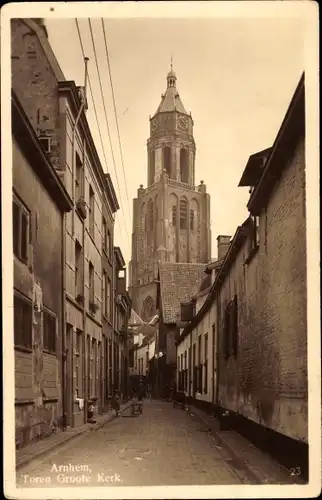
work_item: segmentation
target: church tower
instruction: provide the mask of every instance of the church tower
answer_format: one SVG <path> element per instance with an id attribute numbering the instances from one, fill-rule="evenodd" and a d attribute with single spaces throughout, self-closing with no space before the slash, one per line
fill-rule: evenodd
<path id="1" fill-rule="evenodd" d="M 132 258 L 129 271 L 129 289 L 132 299 L 133 308 L 145 321 L 155 313 L 156 295 L 156 285 L 153 280 L 157 278 L 158 261 L 189 263 L 209 263 L 211 254 L 210 213 L 210 197 L 202 180 L 196 188 L 195 183 L 195 165 L 196 149 L 193 133 L 194 122 L 190 113 L 185 110 L 177 89 L 177 79 L 171 64 L 171 69 L 167 76 L 167 89 L 161 97 L 161 102 L 156 112 L 150 119 L 150 136 L 147 142 L 147 187 L 140 186 L 133 204 Z"/>

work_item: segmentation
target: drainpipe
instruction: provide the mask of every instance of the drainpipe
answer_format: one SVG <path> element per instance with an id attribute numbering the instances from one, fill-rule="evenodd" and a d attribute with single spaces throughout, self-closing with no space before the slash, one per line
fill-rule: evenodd
<path id="1" fill-rule="evenodd" d="M 84 221 L 83 225 L 82 238 L 82 245 L 83 253 L 82 257 L 83 271 L 83 295 L 84 299 L 83 306 L 83 379 L 84 401 L 84 423 L 87 423 L 88 401 L 88 377 L 86 376 L 88 369 L 86 366 L 86 359 L 88 359 L 87 352 L 87 346 L 86 323 L 86 317 L 85 288 L 85 261 L 86 263 L 85 254 L 85 234 L 86 230 Z M 85 166 L 86 146 L 86 142 L 84 137 L 83 146 L 83 163 L 84 167 L 83 172 L 83 181 L 82 183 L 84 189 L 85 187 Z"/>
<path id="2" fill-rule="evenodd" d="M 221 327 L 220 320 L 221 314 L 220 316 L 219 311 L 220 305 L 218 301 L 219 299 L 218 294 L 215 298 L 216 308 L 216 313 L 217 311 L 216 317 L 217 321 L 215 332 L 216 332 L 215 336 L 216 342 L 216 380 L 215 397 L 216 413 L 217 413 L 219 406 L 219 373 L 220 371 L 219 366 L 220 358 L 219 353 L 220 355 L 219 342 L 219 330 Z"/>
<path id="3" fill-rule="evenodd" d="M 67 216 L 66 213 L 63 213 L 62 218 L 62 249 L 61 253 L 62 261 L 62 282 L 63 286 L 62 301 L 62 380 L 61 384 L 62 390 L 62 410 L 63 422 L 62 420 L 63 431 L 65 431 L 67 427 L 67 413 L 68 409 L 67 400 L 67 386 L 65 378 L 66 376 L 66 365 L 67 361 L 66 350 L 66 322 L 67 318 L 66 307 L 66 220 Z"/>
<path id="4" fill-rule="evenodd" d="M 82 258 L 83 268 L 83 295 L 84 299 L 83 310 L 83 379 L 84 403 L 84 422 L 87 423 L 87 397 L 86 374 L 86 319 L 85 296 L 85 221 L 83 224 L 83 233 L 82 242 L 83 254 Z M 75 143 L 77 126 L 83 111 L 87 109 L 86 101 L 87 81 L 88 71 L 87 67 L 89 58 L 85 57 L 84 60 L 85 66 L 84 89 L 84 100 L 80 107 L 73 127 L 72 140 L 72 162 L 73 184 L 73 197 L 74 203 L 78 201 L 75 198 Z M 85 154 L 86 142 L 84 137 L 83 144 L 83 172 L 82 187 L 84 190 L 85 184 Z M 72 235 L 75 236 L 75 209 L 73 210 L 72 227 Z M 85 195 L 83 191 L 81 195 Z M 72 393 L 72 398 L 75 396 Z"/>

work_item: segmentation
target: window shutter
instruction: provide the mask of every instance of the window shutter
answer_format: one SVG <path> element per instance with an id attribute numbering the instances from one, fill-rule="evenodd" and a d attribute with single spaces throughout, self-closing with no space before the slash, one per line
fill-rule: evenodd
<path id="1" fill-rule="evenodd" d="M 31 273 L 33 273 L 34 267 L 34 248 L 32 244 L 28 244 L 28 267 Z"/>
<path id="2" fill-rule="evenodd" d="M 21 257 L 24 261 L 28 260 L 28 252 L 29 254 L 28 247 L 29 242 L 28 225 L 28 217 L 26 213 L 22 209 L 21 214 Z"/>

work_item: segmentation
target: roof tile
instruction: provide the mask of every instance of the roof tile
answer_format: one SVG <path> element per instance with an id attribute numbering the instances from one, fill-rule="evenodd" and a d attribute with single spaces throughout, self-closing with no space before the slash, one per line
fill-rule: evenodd
<path id="1" fill-rule="evenodd" d="M 163 263 L 159 262 L 160 279 L 161 301 L 164 323 L 175 323 L 180 312 L 180 302 L 189 300 L 192 296 L 198 292 L 205 270 L 207 264 L 197 263 Z"/>

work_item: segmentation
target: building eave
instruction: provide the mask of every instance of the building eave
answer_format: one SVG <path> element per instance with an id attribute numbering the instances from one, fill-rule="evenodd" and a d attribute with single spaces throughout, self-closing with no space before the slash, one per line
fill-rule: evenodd
<path id="1" fill-rule="evenodd" d="M 109 199 L 113 213 L 115 213 L 120 207 L 117 198 L 116 194 L 111 177 L 109 173 L 105 174 L 105 176 L 108 187 L 108 193 Z"/>
<path id="2" fill-rule="evenodd" d="M 302 137 L 305 137 L 305 74 L 303 73 L 294 94 L 276 138 L 272 148 L 272 151 L 268 159 L 261 177 L 248 202 L 247 207 L 250 212 L 254 215 L 259 215 L 262 208 L 267 202 L 275 185 L 277 180 L 285 168 L 290 154 L 294 149 L 298 140 Z"/>
<path id="3" fill-rule="evenodd" d="M 123 269 L 125 266 L 125 261 L 121 250 L 120 247 L 116 246 L 114 248 L 114 254 L 120 267 L 118 268 Z"/>
<path id="4" fill-rule="evenodd" d="M 71 211 L 74 205 L 72 200 L 51 163 L 47 155 L 44 151 L 34 130 L 27 116 L 13 89 L 11 94 L 12 114 L 12 132 L 19 146 L 25 155 L 34 171 L 40 179 L 47 190 L 52 196 L 57 205 L 63 212 L 67 212 Z"/>
<path id="5" fill-rule="evenodd" d="M 252 187 L 256 185 L 259 180 L 263 170 L 263 163 L 264 159 L 268 157 L 272 150 L 272 148 L 268 148 L 264 150 L 254 154 L 250 156 L 246 165 L 239 183 L 237 187 Z"/>

